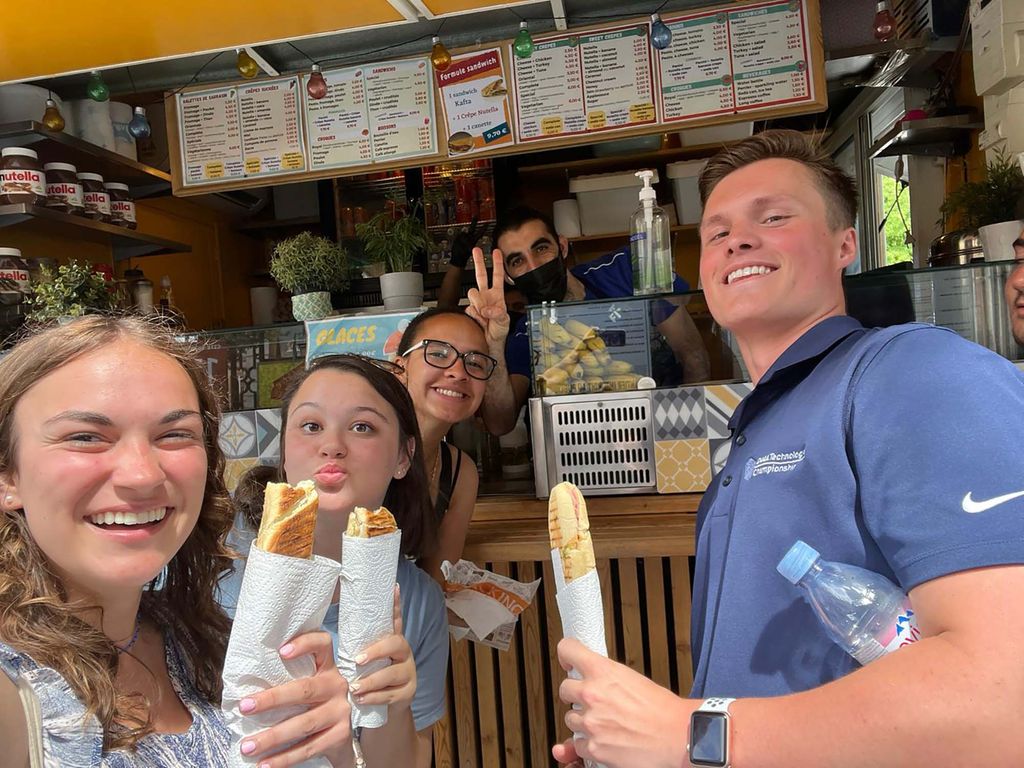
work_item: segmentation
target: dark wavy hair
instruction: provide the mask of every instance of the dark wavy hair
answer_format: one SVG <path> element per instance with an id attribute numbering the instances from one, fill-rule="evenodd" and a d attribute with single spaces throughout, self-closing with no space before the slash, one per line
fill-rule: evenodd
<path id="1" fill-rule="evenodd" d="M 308 378 L 323 370 L 351 373 L 363 377 L 391 406 L 397 415 L 400 441 L 404 447 L 410 437 L 414 439 L 414 451 L 405 477 L 391 479 L 383 504 L 394 514 L 402 533 L 402 554 L 416 559 L 435 548 L 438 524 L 429 501 L 427 475 L 422 455 L 422 442 L 412 401 L 405 387 L 396 374 L 402 371 L 394 365 L 357 355 L 341 354 L 316 358 L 306 370 L 292 379 L 282 399 L 280 441 L 280 461 L 273 475 L 262 468 L 251 469 L 245 479 L 241 496 L 236 498 L 252 527 L 258 529 L 262 512 L 262 490 L 268 481 L 284 479 L 285 441 L 290 405 L 297 391 Z"/>
<path id="2" fill-rule="evenodd" d="M 0 363 L 0 475 L 7 479 L 18 471 L 13 413 L 19 401 L 36 383 L 68 363 L 123 339 L 167 355 L 184 369 L 197 392 L 208 464 L 204 498 L 196 526 L 165 568 L 162 588 L 143 591 L 140 613 L 160 627 L 170 624 L 192 670 L 195 687 L 212 704 L 220 703 L 222 688 L 221 675 L 231 623 L 214 597 L 217 581 L 233 568 L 233 554 L 224 543 L 233 522 L 233 508 L 223 480 L 224 458 L 217 440 L 220 411 L 219 403 L 194 347 L 176 340 L 171 329 L 159 321 L 89 315 L 63 326 L 45 327 L 25 336 Z M 92 605 L 68 602 L 66 588 L 31 535 L 22 509 L 0 511 L 0 638 L 41 665 L 55 669 L 104 728 L 104 749 L 131 748 L 153 729 L 149 716 L 138 718 L 139 710 L 149 713 L 149 700 L 117 691 L 118 650 L 102 631 L 79 618 Z M 141 397 L 146 393 L 123 393 L 127 397 Z"/>
<path id="3" fill-rule="evenodd" d="M 464 318 L 475 327 L 483 333 L 478 323 L 461 308 L 449 308 L 435 307 L 424 311 L 412 319 L 402 334 L 397 350 L 398 354 L 401 355 L 410 349 L 419 339 L 421 329 L 424 324 L 437 317 L 450 315 Z"/>

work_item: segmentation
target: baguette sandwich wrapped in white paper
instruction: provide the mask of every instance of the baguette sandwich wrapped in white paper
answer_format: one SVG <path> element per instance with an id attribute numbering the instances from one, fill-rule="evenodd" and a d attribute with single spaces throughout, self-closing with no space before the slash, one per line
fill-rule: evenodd
<path id="1" fill-rule="evenodd" d="M 556 585 L 556 599 L 563 628 L 563 637 L 576 639 L 590 650 L 607 657 L 607 649 L 602 598 L 585 499 L 573 483 L 563 482 L 552 488 L 549 497 L 549 532 L 552 562 Z M 580 679 L 579 673 L 574 668 L 567 673 L 572 679 Z M 586 768 L 602 768 L 599 764 L 587 760 Z"/>
<path id="2" fill-rule="evenodd" d="M 301 712 L 301 708 L 276 709 L 250 715 L 242 715 L 237 705 L 246 697 L 293 680 L 314 675 L 315 667 L 311 656 L 304 656 L 285 661 L 279 654 L 279 647 L 300 634 L 320 630 L 339 578 L 340 566 L 335 560 L 312 555 L 318 500 L 312 480 L 295 485 L 268 483 L 259 534 L 248 555 L 222 675 L 224 684 L 222 706 L 233 740 L 228 764 L 234 768 L 257 762 L 241 756 L 240 741 Z M 330 768 L 326 758 L 317 758 L 301 763 L 307 768 Z"/>
<path id="3" fill-rule="evenodd" d="M 392 514 L 384 506 L 372 511 L 357 506 L 350 516 L 347 529 L 343 537 L 338 626 L 337 664 L 342 674 L 350 684 L 388 665 L 388 660 L 375 660 L 365 664 L 357 664 L 355 659 L 371 645 L 394 631 L 393 605 L 398 564 L 401 553 L 401 533 Z M 387 723 L 387 705 L 361 705 L 352 702 L 352 727 L 379 728 Z"/>

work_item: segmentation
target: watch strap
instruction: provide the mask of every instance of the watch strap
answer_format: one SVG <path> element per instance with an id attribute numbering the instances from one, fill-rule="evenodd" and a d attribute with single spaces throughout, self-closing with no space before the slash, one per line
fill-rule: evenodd
<path id="1" fill-rule="evenodd" d="M 697 711 L 716 712 L 720 712 L 727 713 L 731 704 L 736 700 L 735 698 L 709 697 L 704 700 Z"/>

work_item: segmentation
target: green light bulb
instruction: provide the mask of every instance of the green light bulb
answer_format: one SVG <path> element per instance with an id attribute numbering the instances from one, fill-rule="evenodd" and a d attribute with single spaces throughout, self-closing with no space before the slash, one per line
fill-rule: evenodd
<path id="1" fill-rule="evenodd" d="M 89 98 L 100 103 L 109 99 L 109 89 L 103 79 L 102 74 L 97 70 L 92 71 L 86 87 L 86 91 Z"/>
<path id="2" fill-rule="evenodd" d="M 519 31 L 516 36 L 513 43 L 513 50 L 516 56 L 522 58 L 526 58 L 530 57 L 534 49 L 534 43 L 526 21 L 521 21 Z"/>

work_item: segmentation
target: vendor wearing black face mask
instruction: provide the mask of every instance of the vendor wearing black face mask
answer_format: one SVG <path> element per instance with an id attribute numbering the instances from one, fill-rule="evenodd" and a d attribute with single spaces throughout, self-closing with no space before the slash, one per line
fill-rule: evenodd
<path id="1" fill-rule="evenodd" d="M 521 206 L 506 212 L 498 220 L 493 239 L 504 258 L 506 276 L 524 296 L 529 304 L 628 297 L 633 295 L 631 256 L 628 247 L 567 269 L 568 240 L 558 235 L 551 220 L 541 212 Z M 514 427 L 516 417 L 530 392 L 530 351 L 526 317 L 521 317 L 509 332 L 509 318 L 498 290 L 487 288 L 486 271 L 481 285 L 482 256 L 477 248 L 473 257 L 477 262 L 478 288 L 470 291 L 470 312 L 484 327 L 490 341 L 496 344 L 503 331 L 506 335 L 504 374 L 489 382 L 482 413 L 487 428 L 494 434 L 504 434 Z M 682 367 L 684 383 L 707 380 L 709 372 L 707 352 L 688 311 L 666 304 L 668 308 L 656 326 Z M 690 290 L 685 282 L 676 275 L 674 291 L 678 293 Z M 496 283 L 500 270 L 500 266 L 494 276 Z"/>

